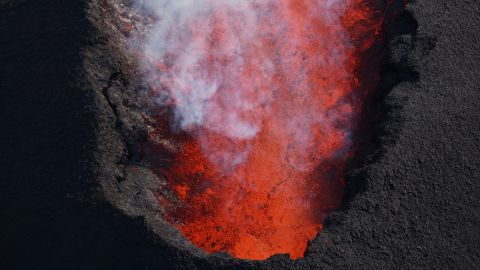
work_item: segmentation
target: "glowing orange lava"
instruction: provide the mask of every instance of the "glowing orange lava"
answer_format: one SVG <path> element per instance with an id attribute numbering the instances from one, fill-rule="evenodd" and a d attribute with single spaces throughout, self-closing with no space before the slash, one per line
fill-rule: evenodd
<path id="1" fill-rule="evenodd" d="M 191 15 L 166 31 L 165 41 L 175 43 L 174 49 L 162 48 L 162 55 L 152 60 L 158 83 L 153 91 L 159 96 L 166 90 L 170 95 L 169 107 L 180 111 L 168 120 L 168 129 L 175 130 L 169 137 L 177 147 L 169 161 L 158 170 L 166 179 L 173 196 L 160 199 L 166 208 L 165 218 L 195 245 L 209 252 L 226 252 L 236 257 L 256 260 L 265 259 L 275 254 L 289 253 L 292 259 L 303 257 L 308 242 L 321 230 L 324 217 L 340 205 L 344 186 L 343 178 L 345 163 L 351 152 L 352 136 L 364 98 L 377 81 L 377 67 L 368 69 L 368 75 L 360 69 L 369 49 L 379 41 L 386 1 L 348 0 L 299 0 L 265 1 L 248 1 L 248 13 L 237 10 L 235 5 L 212 4 L 209 8 Z M 165 126 L 157 125 L 152 132 L 164 132 Z M 200 102 L 190 100 L 202 94 Z M 190 112 L 195 106 L 200 106 L 198 111 Z"/>

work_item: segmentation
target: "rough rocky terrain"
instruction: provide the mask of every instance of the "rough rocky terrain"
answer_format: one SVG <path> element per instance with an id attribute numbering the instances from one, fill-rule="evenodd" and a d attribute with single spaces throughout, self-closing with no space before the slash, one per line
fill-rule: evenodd
<path id="1" fill-rule="evenodd" d="M 263 262 L 238 261 L 222 255 L 207 256 L 179 239 L 176 232 L 163 224 L 151 202 L 150 188 L 162 184 L 147 171 L 136 166 L 138 151 L 133 144 L 144 131 L 135 109 L 137 105 L 126 91 L 143 87 L 126 68 L 133 64 L 122 53 L 121 34 L 108 1 L 0 0 L 0 116 L 2 128 L 0 135 L 0 269 L 330 269 L 440 268 L 475 269 L 480 263 L 480 88 L 477 81 L 480 77 L 480 6 L 475 0 L 432 1 L 412 1 L 389 29 L 383 71 L 383 81 L 366 114 L 364 129 L 375 135 L 359 135 L 361 153 L 356 168 L 348 172 L 348 188 L 345 205 L 329 218 L 326 229 L 311 243 L 304 259 L 292 261 L 282 254 Z"/>

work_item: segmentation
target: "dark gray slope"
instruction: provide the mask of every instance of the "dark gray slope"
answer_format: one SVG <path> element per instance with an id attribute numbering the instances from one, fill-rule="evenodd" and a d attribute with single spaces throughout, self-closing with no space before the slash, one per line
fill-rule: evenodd
<path id="1" fill-rule="evenodd" d="M 126 217 L 92 196 L 96 188 L 97 168 L 104 158 L 98 158 L 95 153 L 101 142 L 116 132 L 106 124 L 111 109 L 101 95 L 101 88 L 107 86 L 108 80 L 102 72 L 114 72 L 115 64 L 105 47 L 106 41 L 95 24 L 101 18 L 99 1 L 36 0 L 10 1 L 1 0 L 0 5 L 0 117 L 1 121 L 0 144 L 0 269 L 137 269 L 144 269 L 143 265 L 170 265 L 170 255 L 168 249 L 153 243 L 141 221 Z M 87 59 L 96 59 L 98 67 L 94 68 L 88 65 Z M 94 86 L 88 77 L 93 73 L 99 77 Z M 109 152 L 116 152 L 115 145 L 110 145 Z"/>
<path id="2" fill-rule="evenodd" d="M 351 207 L 342 218 L 341 224 L 332 227 L 319 239 L 331 243 L 327 246 L 315 245 L 312 252 L 317 253 L 331 265 L 352 268 L 445 268 L 476 269 L 480 263 L 480 86 L 480 60 L 480 6 L 477 1 L 416 1 L 407 8 L 419 25 L 413 42 L 414 48 L 404 60 L 399 58 L 412 40 L 407 36 L 397 36 L 391 42 L 392 60 L 398 60 L 400 64 L 413 66 L 420 76 L 419 81 L 414 83 L 403 83 L 394 88 L 386 98 L 387 104 L 402 107 L 391 111 L 391 120 L 399 121 L 400 126 L 394 122 L 385 124 L 386 129 L 398 130 L 393 143 L 386 143 L 382 158 L 366 168 L 367 191 L 355 198 Z M 320 265 L 323 261 L 315 259 L 309 266 Z"/>
<path id="3" fill-rule="evenodd" d="M 383 89 L 403 80 L 384 96 L 380 94 L 374 107 L 380 112 L 367 122 L 380 137 L 372 139 L 379 152 L 363 167 L 351 173 L 349 199 L 344 208 L 332 217 L 326 231 L 313 241 L 305 258 L 293 263 L 280 255 L 264 263 L 228 262 L 217 257 L 200 259 L 175 249 L 149 231 L 141 218 L 130 217 L 110 206 L 99 196 L 97 180 L 118 178 L 122 171 L 121 161 L 128 149 L 120 135 L 118 119 L 121 112 L 105 99 L 105 90 L 121 88 L 120 58 L 108 44 L 116 42 L 101 22 L 108 13 L 101 1 L 79 1 L 42 0 L 4 1 L 0 3 L 0 116 L 2 128 L 0 136 L 0 269 L 213 269 L 217 268 L 312 269 L 335 268 L 365 269 L 378 268 L 447 268 L 474 269 L 480 262 L 480 195 L 480 90 L 477 81 L 479 75 L 480 5 L 475 1 L 462 0 L 442 1 L 427 0 L 409 4 L 408 11 L 392 28 L 388 37 L 390 50 L 386 56 Z"/>
<path id="4" fill-rule="evenodd" d="M 79 52 L 86 42 L 87 30 L 83 3 L 70 1 L 0 1 L 0 117 L 1 121 L 0 144 L 0 219 L 0 269 L 10 269 L 18 263 L 34 266 L 36 259 L 55 260 L 52 248 L 58 253 L 67 253 L 66 249 L 76 236 L 75 228 L 84 215 L 76 207 L 77 203 L 68 199 L 69 190 L 81 189 L 83 185 L 80 176 L 88 176 L 87 164 L 81 162 L 87 158 L 88 149 L 93 143 L 93 112 L 85 109 L 90 100 L 88 93 L 77 84 L 82 82 L 76 78 L 82 62 Z"/>

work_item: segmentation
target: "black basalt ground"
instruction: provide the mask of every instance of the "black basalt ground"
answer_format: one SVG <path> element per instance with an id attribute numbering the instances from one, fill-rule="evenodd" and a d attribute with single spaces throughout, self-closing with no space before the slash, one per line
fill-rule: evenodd
<path id="1" fill-rule="evenodd" d="M 207 256 L 178 237 L 178 233 L 159 220 L 152 192 L 162 181 L 140 166 L 141 149 L 135 146 L 146 135 L 145 125 L 137 109 L 143 106 L 130 93 L 141 93 L 145 87 L 136 77 L 132 63 L 122 52 L 124 44 L 121 21 L 108 1 L 0 0 L 0 122 L 2 129 L 0 133 L 0 269 L 331 269 L 439 268 L 476 269 L 480 263 L 480 91 L 478 84 L 480 56 L 480 5 L 474 0 L 413 1 L 388 29 L 382 72 L 382 83 L 365 110 L 365 116 L 357 136 L 358 158 L 349 171 L 347 197 L 342 208 L 328 219 L 326 230 L 310 243 L 305 258 L 292 262 L 283 254 L 262 262 L 238 261 L 223 255 Z"/>

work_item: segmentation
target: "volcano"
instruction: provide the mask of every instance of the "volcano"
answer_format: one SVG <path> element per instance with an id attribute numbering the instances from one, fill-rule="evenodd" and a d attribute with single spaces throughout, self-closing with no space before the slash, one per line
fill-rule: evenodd
<path id="1" fill-rule="evenodd" d="M 471 1 L 335 0 L 233 1 L 150 0 L 12 1 L 0 1 L 2 120 L 1 145 L 2 153 L 0 249 L 2 269 L 260 269 L 389 268 L 450 268 L 473 269 L 480 263 L 478 227 L 480 223 L 478 203 L 480 163 L 478 69 L 479 7 Z"/>

